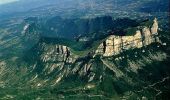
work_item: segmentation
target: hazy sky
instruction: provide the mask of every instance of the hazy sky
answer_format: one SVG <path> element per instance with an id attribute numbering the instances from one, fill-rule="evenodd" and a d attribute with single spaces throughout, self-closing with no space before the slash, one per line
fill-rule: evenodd
<path id="1" fill-rule="evenodd" d="M 18 1 L 20 0 L 0 0 L 0 5 L 9 3 L 13 2 Z"/>

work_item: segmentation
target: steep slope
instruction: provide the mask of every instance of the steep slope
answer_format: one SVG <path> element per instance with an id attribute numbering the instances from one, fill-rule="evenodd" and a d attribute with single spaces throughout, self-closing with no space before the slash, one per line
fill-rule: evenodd
<path id="1" fill-rule="evenodd" d="M 96 51 L 97 54 L 100 54 L 104 56 L 111 56 L 119 54 L 124 51 L 127 50 L 135 48 L 141 48 L 141 47 L 149 45 L 154 42 L 161 42 L 159 41 L 158 32 L 158 23 L 156 18 L 155 18 L 152 25 L 148 26 L 140 26 L 140 27 L 136 29 L 136 33 L 134 35 L 128 36 L 117 36 L 113 35 L 111 36 L 101 44 L 100 45 L 98 49 Z"/>

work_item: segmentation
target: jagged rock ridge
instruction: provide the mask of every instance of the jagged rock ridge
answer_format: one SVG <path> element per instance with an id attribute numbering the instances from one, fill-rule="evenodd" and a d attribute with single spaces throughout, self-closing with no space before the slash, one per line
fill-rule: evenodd
<path id="1" fill-rule="evenodd" d="M 107 39 L 101 44 L 100 45 L 96 51 L 96 54 L 99 54 L 107 57 L 110 56 L 116 55 L 121 53 L 122 51 L 135 48 L 141 48 L 141 47 L 149 45 L 154 42 L 160 42 L 158 36 L 157 37 L 158 33 L 158 22 L 156 18 L 155 18 L 153 22 L 153 24 L 151 28 L 146 26 L 142 26 L 136 31 L 135 35 L 131 36 L 118 36 L 112 35 L 107 38 L 109 39 Z"/>
<path id="2" fill-rule="evenodd" d="M 57 44 L 51 44 L 43 42 L 39 43 L 39 51 L 41 51 L 41 53 L 38 58 L 40 60 L 39 64 L 43 63 L 45 64 L 43 70 L 46 73 L 50 73 L 55 72 L 56 68 L 58 72 L 59 71 L 62 71 L 62 76 L 61 75 L 58 76 L 60 76 L 59 80 L 57 79 L 56 83 L 60 82 L 59 81 L 63 75 L 67 75 L 73 73 L 77 73 L 81 76 L 85 75 L 89 71 L 91 70 L 94 60 L 91 59 L 97 55 L 101 55 L 107 57 L 108 57 L 119 54 L 125 50 L 133 49 L 138 48 L 142 48 L 140 47 L 146 46 L 154 42 L 160 42 L 160 41 L 157 35 L 158 33 L 158 24 L 157 19 L 154 19 L 153 27 L 149 28 L 145 26 L 141 30 L 137 30 L 135 35 L 131 36 L 115 36 L 113 35 L 108 38 L 101 44 L 99 46 L 95 53 L 91 55 L 86 55 L 86 56 L 81 58 L 80 56 L 73 53 L 72 53 L 70 48 L 66 46 Z M 89 75 L 94 75 L 94 73 L 90 73 Z M 116 73 L 117 73 L 115 70 L 113 71 Z M 105 62 L 103 59 L 102 62 Z M 108 66 L 110 65 L 104 64 Z M 72 68 L 70 67 L 75 66 Z M 91 79 L 88 80 L 92 80 L 92 77 Z M 111 70 L 113 70 L 112 67 Z"/>

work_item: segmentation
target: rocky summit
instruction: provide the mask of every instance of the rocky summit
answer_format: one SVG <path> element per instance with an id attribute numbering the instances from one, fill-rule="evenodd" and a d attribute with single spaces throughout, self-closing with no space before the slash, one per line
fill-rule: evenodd
<path id="1" fill-rule="evenodd" d="M 101 44 L 100 45 L 96 51 L 96 54 L 102 54 L 102 55 L 107 57 L 110 56 L 116 55 L 121 53 L 122 51 L 131 49 L 136 48 L 140 48 L 144 46 L 150 45 L 152 43 L 157 42 L 161 42 L 159 41 L 158 32 L 158 23 L 156 17 L 153 22 L 153 26 L 152 24 L 151 28 L 146 26 L 140 26 L 140 28 L 136 30 L 136 33 L 134 35 L 130 36 L 118 36 L 112 35 L 110 36 Z"/>

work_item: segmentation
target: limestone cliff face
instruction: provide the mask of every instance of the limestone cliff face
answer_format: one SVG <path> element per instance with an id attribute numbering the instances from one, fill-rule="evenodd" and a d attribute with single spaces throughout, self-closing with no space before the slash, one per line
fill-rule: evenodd
<path id="1" fill-rule="evenodd" d="M 142 35 L 141 31 L 137 30 L 135 35 L 134 36 L 134 44 L 135 44 L 137 48 L 141 48 L 143 46 L 142 37 L 141 39 Z"/>
<path id="2" fill-rule="evenodd" d="M 152 41 L 151 35 L 152 37 L 152 35 L 149 28 L 148 27 L 144 27 L 142 30 L 143 35 L 144 39 L 144 43 L 145 45 L 149 45 Z"/>
<path id="3" fill-rule="evenodd" d="M 32 66 L 31 72 L 38 72 L 36 73 L 40 72 L 44 73 L 45 77 L 46 76 L 56 73 L 55 74 L 56 77 L 53 78 L 55 78 L 55 82 L 53 82 L 53 85 L 57 84 L 64 76 L 64 75 L 68 75 L 68 73 L 71 67 L 75 62 L 77 60 L 77 56 L 72 53 L 71 52 L 69 47 L 63 45 L 55 44 L 50 44 L 43 42 L 42 42 L 38 44 L 37 58 L 35 58 L 39 60 L 36 60 Z"/>
<path id="4" fill-rule="evenodd" d="M 72 63 L 75 61 L 75 56 L 72 56 L 74 55 L 70 52 L 70 48 L 66 47 L 68 46 L 58 45 L 51 45 L 43 43 L 42 46 L 43 54 L 41 54 L 41 60 L 44 62 L 55 62 L 53 61 L 57 62 L 55 61 L 59 62 Z"/>
<path id="5" fill-rule="evenodd" d="M 101 44 L 100 45 L 96 51 L 96 54 L 99 54 L 107 57 L 108 56 L 112 56 L 118 54 L 120 54 L 122 51 L 135 48 L 140 48 L 144 46 L 146 46 L 154 42 L 159 42 L 159 38 L 157 37 L 158 33 L 158 23 L 156 17 L 153 22 L 153 24 L 151 28 L 150 27 L 142 26 L 142 29 L 137 30 L 135 34 L 136 35 L 128 36 L 118 36 L 112 35 Z"/>
<path id="6" fill-rule="evenodd" d="M 151 28 L 151 33 L 153 34 L 157 34 L 158 32 L 158 22 L 156 18 L 155 17 L 153 24 L 153 26 Z"/>

